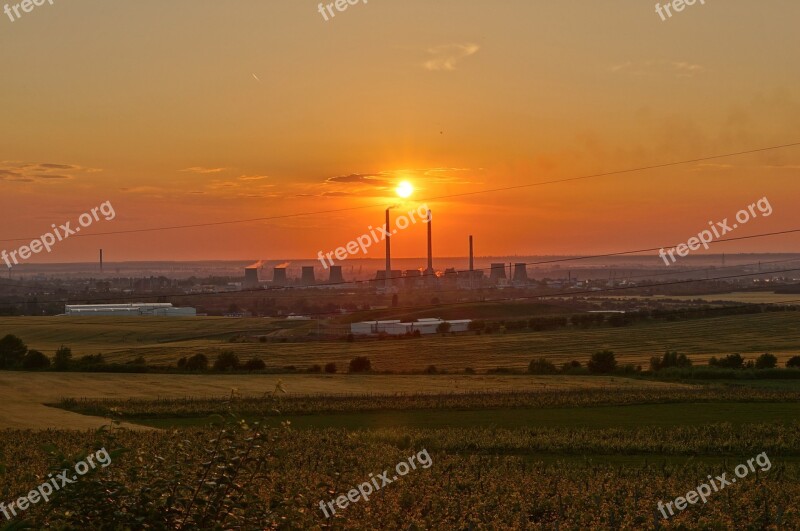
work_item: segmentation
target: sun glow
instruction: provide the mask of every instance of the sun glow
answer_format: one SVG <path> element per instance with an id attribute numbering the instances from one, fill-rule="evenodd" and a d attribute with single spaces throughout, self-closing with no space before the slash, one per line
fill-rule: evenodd
<path id="1" fill-rule="evenodd" d="M 403 198 L 407 198 L 410 197 L 414 190 L 413 186 L 407 181 L 403 181 L 399 183 L 399 184 L 395 191 L 396 191 L 397 195 Z"/>

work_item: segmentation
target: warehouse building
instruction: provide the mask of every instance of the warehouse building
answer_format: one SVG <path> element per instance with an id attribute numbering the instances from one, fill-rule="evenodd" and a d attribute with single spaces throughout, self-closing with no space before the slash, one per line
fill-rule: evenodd
<path id="1" fill-rule="evenodd" d="M 365 321 L 363 322 L 351 323 L 351 333 L 355 335 L 364 335 L 369 336 L 384 333 L 391 335 L 399 335 L 412 334 L 416 331 L 423 335 L 437 333 L 438 326 L 447 321 L 450 325 L 450 332 L 464 332 L 468 331 L 471 320 L 444 320 L 436 318 L 423 318 L 413 322 L 403 322 L 396 320 Z"/>
<path id="2" fill-rule="evenodd" d="M 130 303 L 128 304 L 108 304 L 86 305 L 66 305 L 65 310 L 65 315 L 70 316 L 125 316 L 130 317 L 147 316 L 170 317 L 193 317 L 197 315 L 196 309 L 189 307 L 175 307 L 170 303 Z"/>

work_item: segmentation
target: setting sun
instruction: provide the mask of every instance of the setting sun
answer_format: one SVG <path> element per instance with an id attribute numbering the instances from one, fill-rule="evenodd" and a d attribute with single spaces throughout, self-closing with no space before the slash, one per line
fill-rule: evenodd
<path id="1" fill-rule="evenodd" d="M 396 191 L 397 195 L 403 198 L 407 198 L 413 193 L 414 189 L 412 185 L 407 181 L 402 181 L 398 186 L 395 191 Z"/>

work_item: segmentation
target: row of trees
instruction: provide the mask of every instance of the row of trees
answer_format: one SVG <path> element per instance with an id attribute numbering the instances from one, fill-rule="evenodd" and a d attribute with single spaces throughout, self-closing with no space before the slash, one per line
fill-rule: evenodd
<path id="1" fill-rule="evenodd" d="M 55 370 L 67 370 L 72 357 L 71 349 L 62 345 L 56 352 L 53 360 L 38 350 L 29 349 L 22 339 L 14 335 L 9 334 L 0 339 L 0 369 L 6 370 L 15 369 L 36 370 L 50 368 L 51 364 Z"/>

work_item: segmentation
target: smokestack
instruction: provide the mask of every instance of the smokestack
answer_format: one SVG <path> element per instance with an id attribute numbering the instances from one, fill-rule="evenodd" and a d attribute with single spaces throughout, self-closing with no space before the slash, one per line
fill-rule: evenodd
<path id="1" fill-rule="evenodd" d="M 430 208 L 427 213 L 428 214 L 427 231 L 427 251 L 428 255 L 427 274 L 432 275 L 434 274 L 433 265 L 432 242 L 432 214 Z"/>
<path id="2" fill-rule="evenodd" d="M 473 248 L 473 237 L 471 234 L 469 237 L 469 268 L 470 272 L 474 272 Z"/>
<path id="3" fill-rule="evenodd" d="M 390 226 L 390 216 L 389 211 L 391 207 L 386 209 L 385 216 L 386 245 L 386 254 L 385 258 L 386 262 L 385 272 L 386 270 L 385 283 L 385 288 L 388 290 L 390 286 L 391 280 L 390 281 L 391 273 L 391 252 L 390 241 L 391 233 L 389 228 Z"/>
<path id="4" fill-rule="evenodd" d="M 100 269 L 101 273 L 103 270 L 103 249 L 101 249 L 99 251 Z"/>

